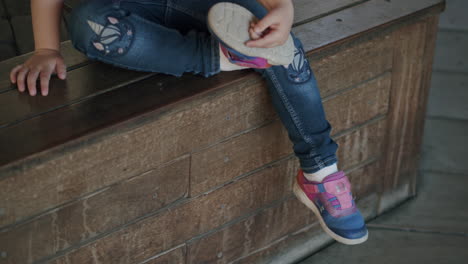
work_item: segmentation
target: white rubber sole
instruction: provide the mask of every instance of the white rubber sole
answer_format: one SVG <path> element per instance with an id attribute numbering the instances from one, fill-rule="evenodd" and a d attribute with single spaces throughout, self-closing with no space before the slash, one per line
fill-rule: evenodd
<path id="1" fill-rule="evenodd" d="M 270 65 L 288 65 L 294 60 L 294 50 L 295 48 L 291 34 L 285 44 L 271 48 L 259 48 L 247 47 L 244 43 L 250 39 L 249 32 L 250 22 L 258 19 L 248 10 L 237 4 L 226 2 L 221 2 L 212 6 L 208 13 L 208 25 L 211 31 L 224 43 L 243 54 L 254 57 L 261 57 L 267 59 Z"/>
<path id="2" fill-rule="evenodd" d="M 305 205 L 312 210 L 319 220 L 319 222 L 324 231 L 334 239 L 339 242 L 348 245 L 353 245 L 360 244 L 364 242 L 368 239 L 368 232 L 364 237 L 357 239 L 350 239 L 342 237 L 333 232 L 332 230 L 328 228 L 323 219 L 318 208 L 316 206 L 307 196 L 303 191 L 296 181 L 295 182 L 293 187 L 293 191 L 297 198 Z"/>

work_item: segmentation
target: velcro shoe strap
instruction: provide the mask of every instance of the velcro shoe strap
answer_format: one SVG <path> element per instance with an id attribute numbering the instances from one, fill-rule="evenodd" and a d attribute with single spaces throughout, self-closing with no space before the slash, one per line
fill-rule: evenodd
<path id="1" fill-rule="evenodd" d="M 344 209 L 352 207 L 353 203 L 352 202 L 353 199 L 351 193 L 351 185 L 347 177 L 342 177 L 342 178 L 332 181 L 325 182 L 323 185 L 324 185 L 326 192 L 331 194 L 337 197 L 341 206 L 341 209 Z"/>

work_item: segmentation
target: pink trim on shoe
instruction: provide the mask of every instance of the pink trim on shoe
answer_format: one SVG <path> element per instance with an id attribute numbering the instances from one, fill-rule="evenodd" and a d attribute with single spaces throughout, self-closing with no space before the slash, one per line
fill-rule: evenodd
<path id="1" fill-rule="evenodd" d="M 222 44 L 220 44 L 221 49 L 223 53 L 230 62 L 237 65 L 250 68 L 254 68 L 263 69 L 271 67 L 273 65 L 270 65 L 266 59 L 260 57 L 256 57 L 252 59 L 246 59 L 239 56 L 231 52 Z"/>

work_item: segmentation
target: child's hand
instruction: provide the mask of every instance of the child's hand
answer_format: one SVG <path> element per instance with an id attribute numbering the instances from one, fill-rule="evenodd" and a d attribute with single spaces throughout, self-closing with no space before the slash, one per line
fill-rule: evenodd
<path id="1" fill-rule="evenodd" d="M 246 42 L 247 46 L 251 47 L 270 48 L 284 44 L 288 39 L 293 22 L 294 16 L 294 8 L 291 0 L 280 0 L 278 1 L 269 1 L 269 3 L 276 2 L 269 8 L 269 13 L 262 19 L 256 23 L 252 22 L 249 31 L 250 36 L 252 40 Z"/>
<path id="2" fill-rule="evenodd" d="M 42 95 L 47 96 L 49 89 L 49 81 L 52 74 L 56 73 L 60 79 L 64 80 L 66 77 L 66 66 L 62 56 L 58 51 L 50 49 L 40 49 L 35 51 L 34 55 L 27 60 L 24 64 L 16 66 L 10 73 L 10 79 L 12 83 L 16 83 L 19 91 L 24 93 L 26 85 L 31 96 L 36 96 L 36 83 L 38 78 L 40 78 L 40 87 Z"/>

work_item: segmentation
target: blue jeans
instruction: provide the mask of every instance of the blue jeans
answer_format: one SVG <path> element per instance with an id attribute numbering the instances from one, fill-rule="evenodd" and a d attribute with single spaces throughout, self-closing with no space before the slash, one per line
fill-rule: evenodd
<path id="1" fill-rule="evenodd" d="M 187 72 L 209 77 L 220 72 L 219 57 L 219 42 L 209 34 L 206 23 L 206 16 L 210 7 L 221 0 L 86 0 L 73 10 L 69 23 L 70 37 L 75 47 L 89 57 L 119 67 L 140 71 L 156 72 L 179 76 Z M 336 153 L 337 145 L 330 137 L 331 126 L 326 119 L 315 77 L 306 58 L 300 41 L 292 35 L 296 46 L 294 62 L 286 66 L 275 66 L 262 70 L 257 70 L 267 81 L 273 105 L 288 133 L 295 154 L 299 159 L 301 167 L 308 174 L 337 162 Z M 228 0 L 245 7 L 261 19 L 268 12 L 255 0 Z"/>

